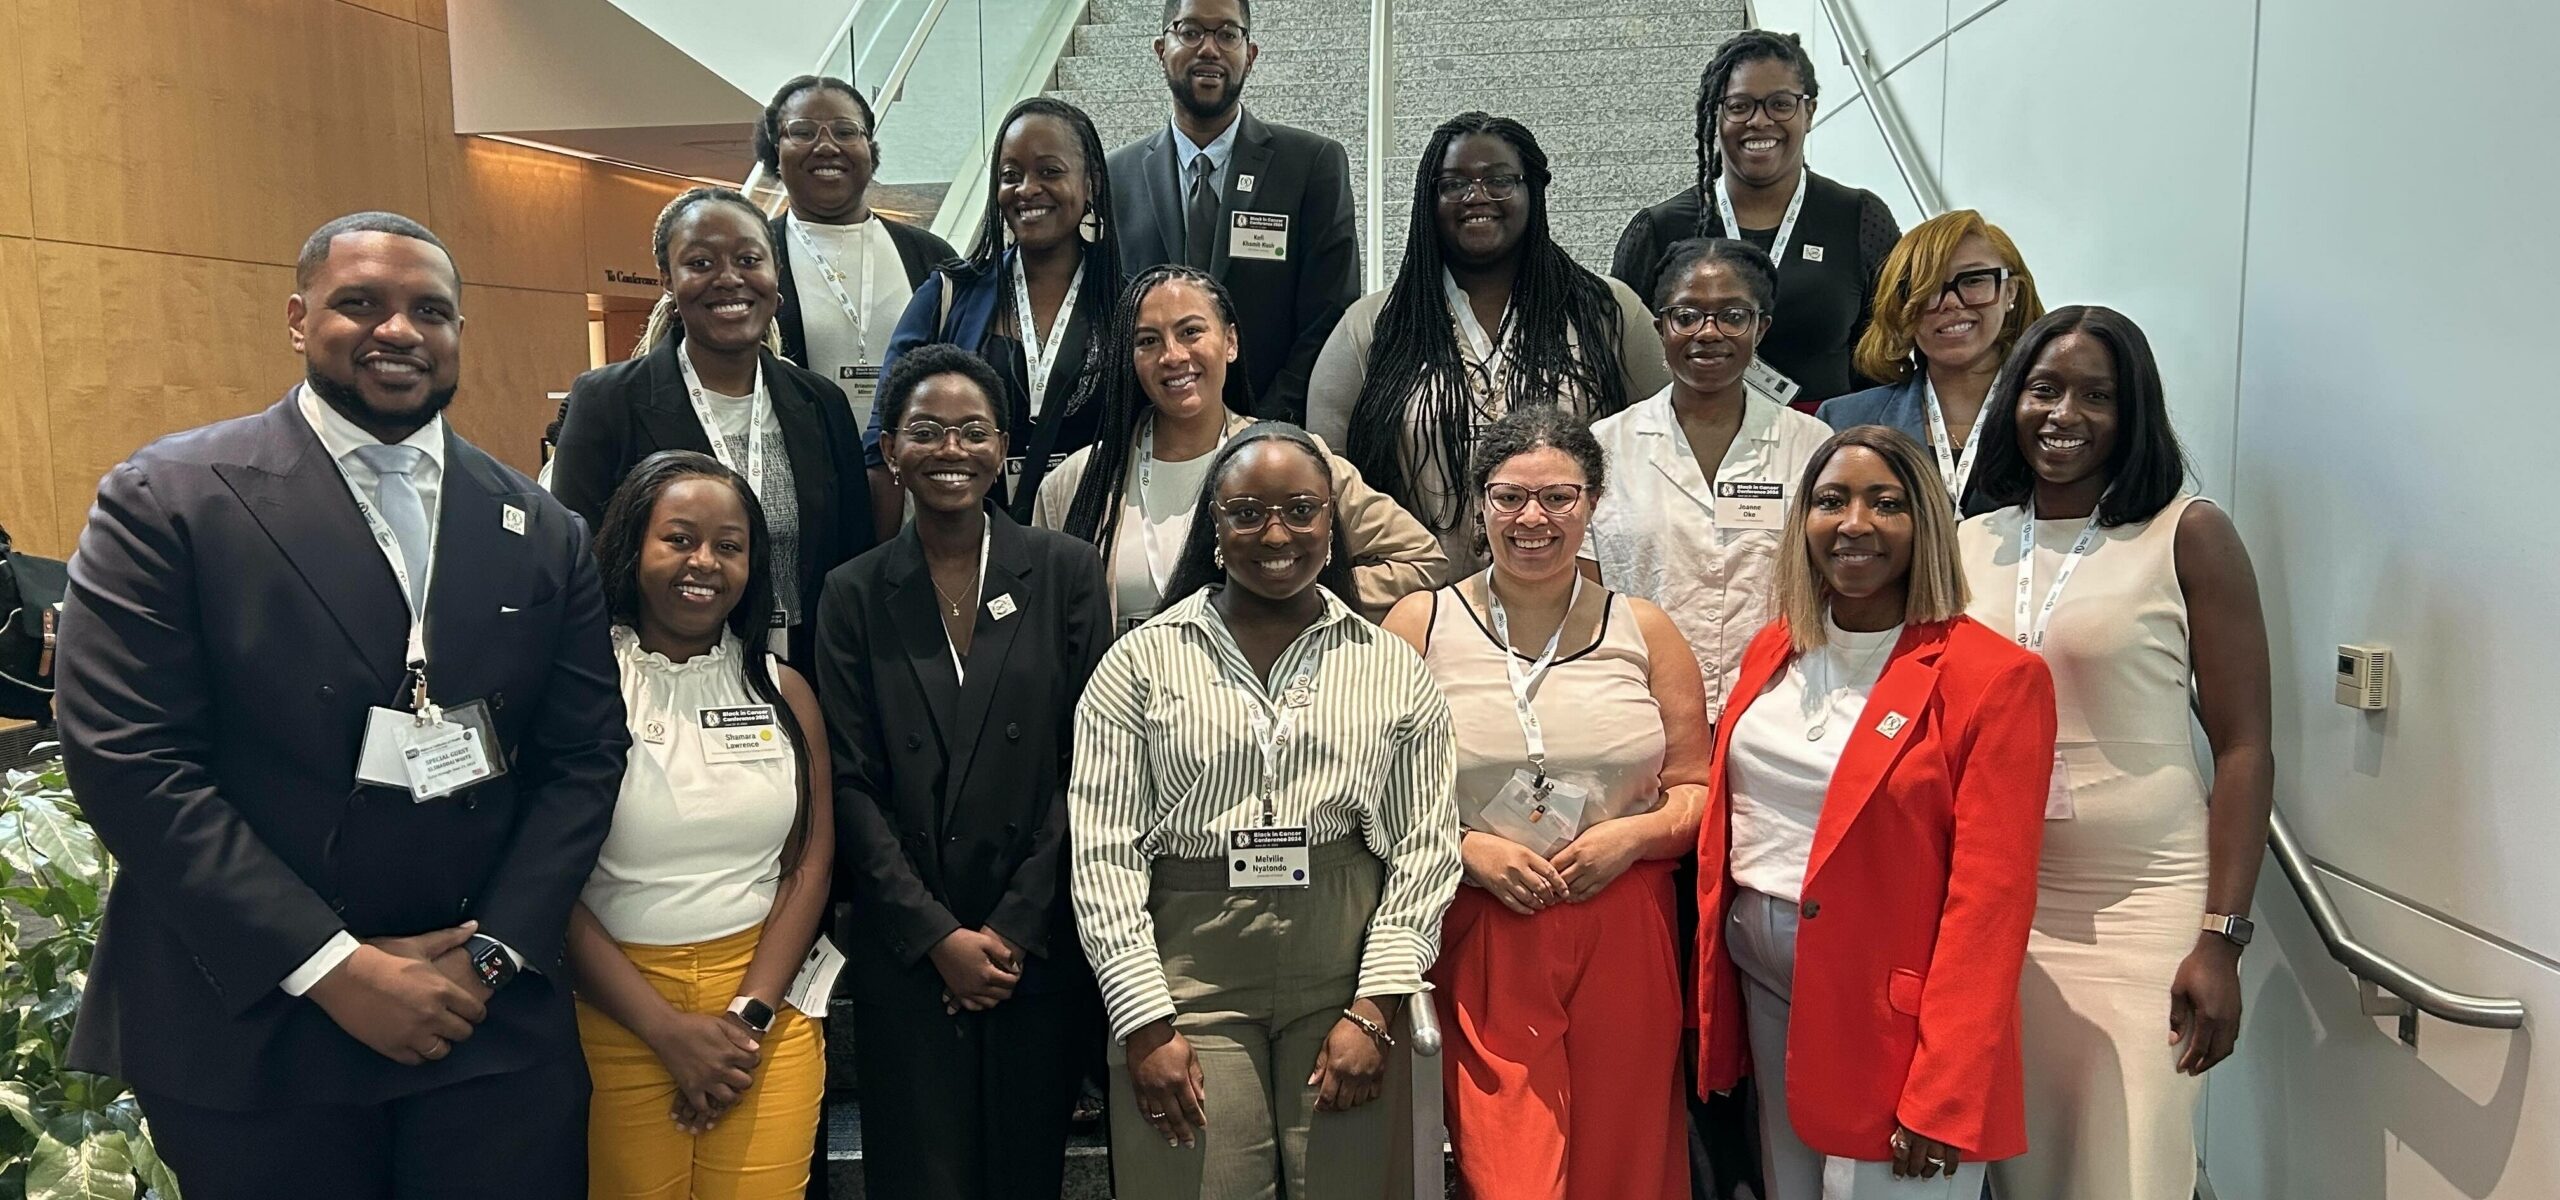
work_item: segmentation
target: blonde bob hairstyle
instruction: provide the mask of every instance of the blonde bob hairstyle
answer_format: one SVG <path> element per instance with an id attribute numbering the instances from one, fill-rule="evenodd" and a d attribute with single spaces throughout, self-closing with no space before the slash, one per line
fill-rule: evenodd
<path id="1" fill-rule="evenodd" d="M 1924 311 L 1937 301 L 1960 244 L 1969 235 L 1980 233 L 2012 272 L 2019 289 L 2014 309 L 2004 314 L 2002 331 L 1993 348 L 1994 362 L 2004 362 L 2024 330 L 2045 314 L 2033 277 L 2014 242 L 1998 226 L 1987 223 L 1975 209 L 1958 209 L 1930 218 L 1904 234 L 1887 256 L 1879 272 L 1872 304 L 1872 320 L 1854 348 L 1854 368 L 1864 377 L 1891 384 L 1906 380 L 1920 367 L 1915 346 L 1917 324 Z"/>
<path id="2" fill-rule="evenodd" d="M 1806 529 L 1817 481 L 1840 451 L 1854 447 L 1869 450 L 1883 459 L 1909 497 L 1913 536 L 1903 619 L 1905 625 L 1935 624 L 1963 615 L 1970 597 L 1958 555 L 1954 506 L 1928 451 L 1906 434 L 1886 426 L 1862 425 L 1838 432 L 1820 446 L 1805 466 L 1787 510 L 1777 566 L 1777 604 L 1779 615 L 1787 622 L 1794 650 L 1805 654 L 1828 643 L 1824 619 L 1834 593 L 1815 559 Z"/>

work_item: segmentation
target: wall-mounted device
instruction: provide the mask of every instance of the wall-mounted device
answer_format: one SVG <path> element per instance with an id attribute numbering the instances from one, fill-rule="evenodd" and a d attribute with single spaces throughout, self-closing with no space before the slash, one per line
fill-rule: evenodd
<path id="1" fill-rule="evenodd" d="M 2335 701 L 2345 707 L 2368 711 L 2382 710 L 2388 706 L 2391 685 L 2392 653 L 2388 648 L 2366 645 L 2341 645 L 2337 647 Z"/>

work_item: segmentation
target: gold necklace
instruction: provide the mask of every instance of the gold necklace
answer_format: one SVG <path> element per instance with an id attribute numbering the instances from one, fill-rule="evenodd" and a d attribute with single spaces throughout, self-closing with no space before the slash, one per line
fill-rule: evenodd
<path id="1" fill-rule="evenodd" d="M 951 595 L 943 589 L 938 579 L 934 579 L 928 567 L 928 578 L 937 594 L 947 607 L 947 615 L 952 618 L 957 618 L 963 615 L 965 607 L 961 601 L 952 599 Z"/>

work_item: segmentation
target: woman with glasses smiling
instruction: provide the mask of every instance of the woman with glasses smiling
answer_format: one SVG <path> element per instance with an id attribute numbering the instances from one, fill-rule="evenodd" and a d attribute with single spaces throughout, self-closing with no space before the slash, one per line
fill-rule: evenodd
<path id="1" fill-rule="evenodd" d="M 1614 253 L 1611 274 L 1642 292 L 1659 273 L 1662 256 L 1681 239 L 1716 236 L 1744 239 L 1766 251 L 1779 268 L 1780 293 L 1755 384 L 1773 398 L 1810 414 L 1819 402 L 1864 386 L 1853 373 L 1852 352 L 1870 319 L 1869 301 L 1884 261 L 1900 234 L 1890 210 L 1874 193 L 1835 182 L 1805 167 L 1805 140 L 1812 128 L 1819 92 L 1813 64 L 1796 35 L 1753 29 L 1740 33 L 1720 47 L 1702 75 L 1696 118 L 1697 183 L 1633 216 Z"/>
<path id="2" fill-rule="evenodd" d="M 1076 772 L 1069 791 L 1075 915 L 1110 1017 L 1114 1161 L 1120 1200 L 1263 1200 L 1323 1200 L 1384 1194 L 1396 1105 L 1381 1102 L 1398 1011 L 1422 986 L 1459 873 L 1451 713 L 1415 652 L 1347 608 L 1348 567 L 1326 455 L 1303 431 L 1266 422 L 1237 434 L 1214 457 L 1161 615 L 1115 642 L 1094 674 L 1076 718 Z"/>
<path id="3" fill-rule="evenodd" d="M 913 294 L 937 263 L 956 257 L 951 245 L 926 230 L 880 216 L 870 206 L 870 189 L 881 160 L 873 109 L 852 83 L 832 77 L 803 74 L 778 88 L 755 129 L 754 150 L 764 170 L 778 177 L 789 199 L 789 210 L 769 223 L 779 281 L 779 304 L 775 316 L 785 358 L 836 382 L 848 397 L 855 427 L 867 427 L 890 336 Z"/>
<path id="4" fill-rule="evenodd" d="M 1446 1112 L 1462 1193 L 1478 1200 L 1550 1200 L 1562 1196 L 1680 1200 L 1690 1192 L 1678 1047 L 1683 1016 L 1673 875 L 1676 861 L 1694 849 L 1710 748 L 1699 668 L 1679 632 L 1654 604 L 1585 584 L 1575 562 L 1593 506 L 1608 481 L 1602 450 L 1581 422 L 1553 408 L 1522 408 L 1490 426 L 1480 442 L 1470 484 L 1485 503 L 1492 568 L 1467 582 L 1401 600 L 1385 625 L 1421 652 L 1452 711 L 1459 753 L 1457 800 L 1465 881 L 1446 919 L 1435 994 L 1448 1035 Z"/>
<path id="5" fill-rule="evenodd" d="M 2022 330 L 2044 315 L 2034 281 L 2013 241 L 1974 210 L 1964 209 L 1930 218 L 1904 236 L 1888 257 L 1874 297 L 1875 317 L 1857 346 L 1857 368 L 1863 376 L 1893 382 L 1824 402 L 1817 415 L 1834 430 L 1878 423 L 1899 429 L 1932 450 L 1951 496 L 1961 498 L 1982 436 L 1979 416 L 2003 362 Z"/>

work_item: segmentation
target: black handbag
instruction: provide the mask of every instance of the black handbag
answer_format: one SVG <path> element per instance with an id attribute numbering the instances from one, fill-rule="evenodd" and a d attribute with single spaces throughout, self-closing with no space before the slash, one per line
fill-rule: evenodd
<path id="1" fill-rule="evenodd" d="M 57 631 L 68 580 L 66 562 L 19 553 L 15 549 L 5 528 L 0 526 L 0 718 L 50 722 Z"/>

